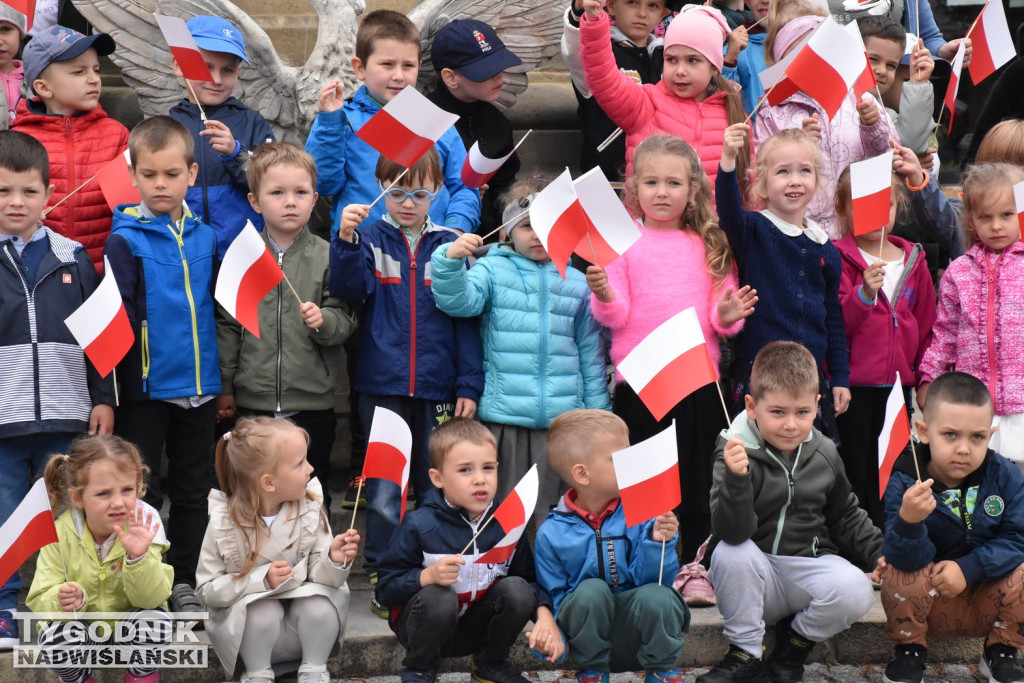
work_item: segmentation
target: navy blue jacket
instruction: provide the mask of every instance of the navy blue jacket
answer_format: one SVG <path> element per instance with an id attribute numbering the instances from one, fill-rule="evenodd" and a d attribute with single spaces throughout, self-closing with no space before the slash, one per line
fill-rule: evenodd
<path id="1" fill-rule="evenodd" d="M 883 554 L 889 564 L 902 571 L 917 571 L 932 562 L 953 560 L 959 565 L 969 585 L 1000 578 L 1024 563 L 1024 477 L 1014 464 L 989 449 L 980 467 L 968 476 L 961 488 L 961 515 L 956 514 L 938 497 L 947 487 L 936 480 L 934 487 L 937 508 L 921 523 L 911 524 L 898 517 L 904 492 L 916 483 L 916 474 L 909 446 L 897 461 L 884 496 L 886 519 L 886 527 Z M 923 478 L 930 459 L 930 448 L 925 444 L 916 444 L 916 450 Z M 968 490 L 977 487 L 976 503 L 972 514 L 968 518 L 964 504 Z"/>
<path id="2" fill-rule="evenodd" d="M 219 121 L 228 127 L 236 140 L 236 149 L 233 154 L 222 156 L 211 148 L 208 137 L 200 137 L 199 133 L 205 129 L 198 106 L 185 99 L 171 109 L 169 115 L 190 130 L 195 143 L 195 156 L 199 168 L 195 185 L 188 189 L 185 199 L 189 206 L 199 213 L 199 219 L 212 227 L 217 237 L 218 256 L 222 260 L 228 246 L 250 219 L 259 232 L 264 226 L 262 216 L 253 210 L 247 199 L 249 189 L 243 167 L 250 151 L 261 144 L 276 139 L 266 120 L 234 97 L 230 97 L 223 104 L 213 107 L 204 107 L 207 119 Z"/>
<path id="3" fill-rule="evenodd" d="M 410 252 L 408 241 L 400 228 L 384 219 L 368 225 L 365 221 L 356 234 L 358 243 L 351 243 L 336 237 L 331 242 L 329 289 L 331 295 L 353 303 L 365 302 L 356 390 L 366 394 L 414 397 L 439 401 L 450 401 L 455 397 L 465 397 L 477 402 L 483 390 L 482 347 L 478 318 L 451 318 L 437 308 L 431 288 L 431 255 L 438 246 L 455 240 L 458 233 L 447 228 L 435 226 L 428 220 L 414 254 Z"/>

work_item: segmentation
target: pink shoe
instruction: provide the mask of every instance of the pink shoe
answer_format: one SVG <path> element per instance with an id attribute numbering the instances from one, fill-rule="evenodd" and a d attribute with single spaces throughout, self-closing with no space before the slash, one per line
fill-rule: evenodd
<path id="1" fill-rule="evenodd" d="M 673 588 L 679 591 L 687 605 L 692 607 L 713 606 L 718 603 L 712 586 L 708 578 L 706 569 L 701 563 L 711 536 L 698 548 L 694 561 L 681 567 L 673 582 Z"/>
<path id="2" fill-rule="evenodd" d="M 139 677 L 126 671 L 123 678 L 123 683 L 159 683 L 159 671 L 155 671 L 148 675 Z"/>

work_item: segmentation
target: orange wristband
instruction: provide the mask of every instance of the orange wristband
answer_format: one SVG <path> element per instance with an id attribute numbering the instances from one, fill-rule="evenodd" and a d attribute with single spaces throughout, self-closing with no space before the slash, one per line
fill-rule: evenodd
<path id="1" fill-rule="evenodd" d="M 924 179 L 919 186 L 914 186 L 910 184 L 909 178 L 905 179 L 906 187 L 911 191 L 920 191 L 925 188 L 928 184 L 930 180 L 930 174 L 928 170 L 923 170 L 924 175 Z"/>

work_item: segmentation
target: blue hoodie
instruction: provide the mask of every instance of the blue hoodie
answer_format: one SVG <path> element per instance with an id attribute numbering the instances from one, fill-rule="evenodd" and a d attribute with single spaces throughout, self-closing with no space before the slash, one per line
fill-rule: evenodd
<path id="1" fill-rule="evenodd" d="M 765 92 L 760 79 L 760 72 L 766 69 L 764 45 L 767 34 L 762 32 L 749 35 L 747 47 L 740 53 L 735 66 L 725 66 L 721 72 L 724 77 L 737 83 L 741 86 L 741 97 L 744 109 L 748 114 L 752 113 Z"/>

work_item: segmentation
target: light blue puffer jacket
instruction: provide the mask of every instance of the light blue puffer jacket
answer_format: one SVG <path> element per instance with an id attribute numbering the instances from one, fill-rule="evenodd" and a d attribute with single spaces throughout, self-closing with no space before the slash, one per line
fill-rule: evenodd
<path id="1" fill-rule="evenodd" d="M 451 316 L 464 317 L 481 315 L 485 384 L 476 415 L 482 420 L 536 429 L 548 427 L 551 420 L 566 411 L 579 408 L 610 409 L 605 370 L 605 355 L 601 329 L 590 313 L 590 293 L 583 274 L 569 267 L 565 281 L 551 262 L 539 263 L 519 255 L 507 244 L 496 245 L 467 271 L 462 260 L 446 258 L 447 243 L 436 248 L 431 259 L 432 288 L 437 307 Z"/>

